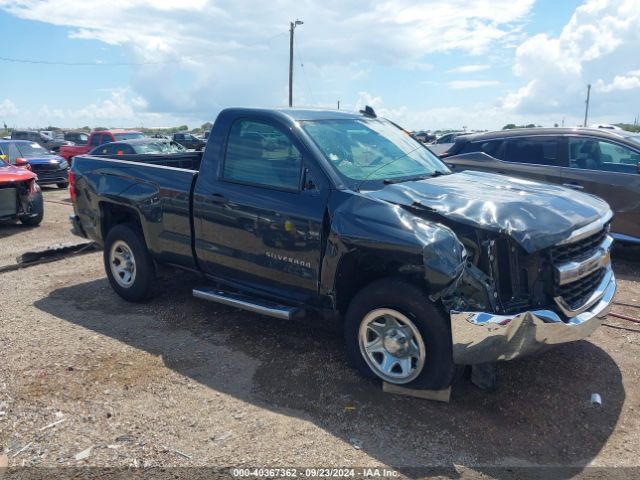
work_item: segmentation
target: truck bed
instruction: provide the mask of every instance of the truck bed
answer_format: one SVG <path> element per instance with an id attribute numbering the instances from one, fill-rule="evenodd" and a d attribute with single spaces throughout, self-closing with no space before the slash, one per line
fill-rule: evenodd
<path id="1" fill-rule="evenodd" d="M 180 154 L 91 156 L 83 155 L 74 158 L 72 170 L 75 176 L 76 188 L 76 209 L 82 221 L 82 228 L 90 238 L 100 242 L 104 239 L 103 222 L 111 216 L 125 210 L 134 213 L 139 219 L 148 247 L 156 259 L 161 262 L 195 268 L 195 262 L 192 250 L 191 197 L 202 155 L 201 152 L 186 152 Z M 110 199 L 106 204 L 101 204 L 99 199 Z M 100 212 L 100 218 L 96 218 L 96 212 Z"/>
<path id="2" fill-rule="evenodd" d="M 91 156 L 85 155 L 86 157 L 117 160 L 161 166 L 173 167 L 195 171 L 199 171 L 202 158 L 202 151 L 189 151 L 189 152 L 170 154 L 139 154 L 117 155 L 95 155 Z"/>

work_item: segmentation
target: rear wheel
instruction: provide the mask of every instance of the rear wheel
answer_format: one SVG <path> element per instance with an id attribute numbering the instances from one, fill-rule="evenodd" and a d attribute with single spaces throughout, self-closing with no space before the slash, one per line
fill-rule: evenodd
<path id="1" fill-rule="evenodd" d="M 69 182 L 60 182 L 62 183 L 57 183 L 57 187 L 61 189 L 64 189 L 68 188 L 69 184 Z"/>
<path id="2" fill-rule="evenodd" d="M 135 302 L 141 302 L 147 300 L 152 296 L 155 276 L 155 266 L 142 236 L 134 225 L 125 224 L 115 226 L 109 231 L 105 243 L 103 257 L 106 273 L 112 287 L 121 297 L 128 301 Z"/>
<path id="3" fill-rule="evenodd" d="M 456 370 L 452 360 L 452 347 L 449 321 L 442 310 L 431 302 L 423 290 L 403 280 L 391 278 L 378 281 L 364 288 L 353 299 L 348 309 L 345 320 L 345 335 L 347 352 L 354 366 L 365 376 L 377 378 L 389 383 L 416 388 L 439 389 L 447 387 L 452 382 Z"/>

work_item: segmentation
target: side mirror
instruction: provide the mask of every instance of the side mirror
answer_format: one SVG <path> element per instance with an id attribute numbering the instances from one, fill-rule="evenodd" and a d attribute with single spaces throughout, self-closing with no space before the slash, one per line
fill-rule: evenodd
<path id="1" fill-rule="evenodd" d="M 303 175 L 303 190 L 317 190 L 317 187 L 313 180 L 310 176 L 310 173 L 308 168 L 304 168 Z"/>
<path id="2" fill-rule="evenodd" d="M 15 166 L 28 169 L 29 170 L 31 170 L 31 166 L 30 165 L 26 159 L 22 157 L 19 157 L 15 158 Z"/>

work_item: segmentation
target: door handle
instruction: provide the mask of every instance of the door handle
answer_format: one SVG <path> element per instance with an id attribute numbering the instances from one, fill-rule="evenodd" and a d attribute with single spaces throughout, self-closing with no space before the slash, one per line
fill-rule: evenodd
<path id="1" fill-rule="evenodd" d="M 451 163 L 447 163 L 447 166 L 452 169 L 456 168 L 456 165 Z"/>
<path id="2" fill-rule="evenodd" d="M 217 193 L 215 193 L 211 195 L 211 201 L 214 203 L 227 203 L 227 199 L 223 194 Z"/>
<path id="3" fill-rule="evenodd" d="M 575 183 L 564 183 L 563 186 L 577 190 L 583 190 L 584 188 L 583 186 Z"/>

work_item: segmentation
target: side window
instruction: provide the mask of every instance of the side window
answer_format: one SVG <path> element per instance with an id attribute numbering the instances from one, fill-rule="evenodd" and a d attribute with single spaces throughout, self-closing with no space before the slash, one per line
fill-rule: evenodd
<path id="1" fill-rule="evenodd" d="M 99 134 L 95 134 L 91 136 L 90 140 L 89 145 L 93 147 L 98 146 L 100 145 L 100 141 L 101 135 Z"/>
<path id="2" fill-rule="evenodd" d="M 573 137 L 569 139 L 569 166 L 573 168 L 635 174 L 639 171 L 637 166 L 640 161 L 640 153 L 625 146 L 612 143 L 591 138 L 579 138 Z"/>
<path id="3" fill-rule="evenodd" d="M 223 179 L 229 181 L 298 191 L 300 186 L 302 160 L 302 156 L 299 151 L 282 131 L 277 128 L 265 123 L 246 120 L 238 120 L 232 127 L 228 138 L 226 153 L 222 175 Z"/>
<path id="4" fill-rule="evenodd" d="M 114 149 L 116 154 L 119 155 L 125 155 L 134 154 L 135 152 L 133 148 L 130 145 L 126 144 L 119 144 L 121 145 L 116 145 Z"/>
<path id="5" fill-rule="evenodd" d="M 13 137 L 14 139 L 21 140 L 26 140 L 27 138 L 27 132 L 16 132 Z"/>
<path id="6" fill-rule="evenodd" d="M 184 134 L 176 134 L 175 136 L 175 140 L 184 140 L 185 138 Z"/>
<path id="7" fill-rule="evenodd" d="M 19 150 L 15 144 L 9 143 L 5 152 L 7 155 L 7 163 L 14 165 L 17 158 L 22 156 Z"/>
<path id="8" fill-rule="evenodd" d="M 100 147 L 100 151 L 104 154 L 106 154 L 111 155 L 116 153 L 116 149 L 117 145 L 114 145 L 104 144 Z"/>
<path id="9" fill-rule="evenodd" d="M 530 137 L 528 138 L 521 138 L 509 139 L 507 143 L 506 154 L 504 160 L 508 162 L 541 165 L 559 165 L 558 157 L 559 145 L 558 137 Z"/>
<path id="10" fill-rule="evenodd" d="M 462 154 L 478 152 L 482 152 L 492 157 L 500 160 L 504 159 L 504 140 L 491 140 L 489 141 L 469 142 L 463 146 L 461 150 L 458 154 Z"/>
<path id="11" fill-rule="evenodd" d="M 111 134 L 102 134 L 100 142 L 100 145 L 110 143 L 113 141 L 112 138 Z"/>

